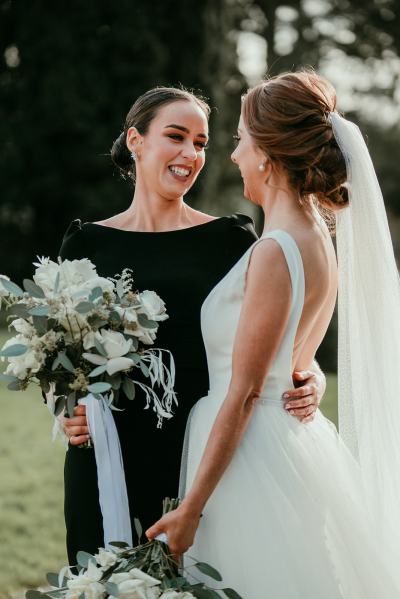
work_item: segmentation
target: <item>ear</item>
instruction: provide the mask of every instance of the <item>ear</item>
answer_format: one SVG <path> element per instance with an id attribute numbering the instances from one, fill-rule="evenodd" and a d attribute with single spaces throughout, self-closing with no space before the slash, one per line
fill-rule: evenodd
<path id="1" fill-rule="evenodd" d="M 126 140 L 126 144 L 130 152 L 137 152 L 138 147 L 143 143 L 143 137 L 138 131 L 136 127 L 130 127 L 127 132 Z"/>

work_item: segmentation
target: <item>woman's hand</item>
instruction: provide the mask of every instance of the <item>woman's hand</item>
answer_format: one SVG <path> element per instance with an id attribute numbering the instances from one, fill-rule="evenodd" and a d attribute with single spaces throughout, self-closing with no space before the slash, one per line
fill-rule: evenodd
<path id="1" fill-rule="evenodd" d="M 200 515 L 196 513 L 186 510 L 183 502 L 178 508 L 166 514 L 144 533 L 150 541 L 163 532 L 167 535 L 169 548 L 172 554 L 177 557 L 187 551 L 193 544 L 196 531 L 198 527 Z"/>
<path id="2" fill-rule="evenodd" d="M 294 382 L 302 383 L 300 387 L 286 391 L 283 397 L 285 401 L 285 408 L 290 414 L 299 419 L 302 423 L 306 423 L 312 421 L 318 408 L 326 387 L 326 382 L 325 377 L 322 371 L 316 372 L 310 371 L 294 371 L 293 376 Z"/>
<path id="3" fill-rule="evenodd" d="M 90 438 L 86 415 L 86 407 L 83 405 L 79 405 L 74 408 L 74 416 L 72 417 L 63 419 L 63 426 L 65 434 L 69 437 L 70 444 L 76 446 L 86 442 Z"/>

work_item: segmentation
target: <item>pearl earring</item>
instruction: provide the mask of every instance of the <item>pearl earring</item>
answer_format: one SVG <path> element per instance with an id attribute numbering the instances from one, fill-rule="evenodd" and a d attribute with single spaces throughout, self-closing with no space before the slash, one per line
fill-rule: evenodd
<path id="1" fill-rule="evenodd" d="M 132 151 L 131 154 L 132 160 L 135 162 L 137 158 L 137 156 L 136 152 Z"/>
<path id="2" fill-rule="evenodd" d="M 265 170 L 265 162 L 261 163 L 260 163 L 258 167 L 258 169 L 260 172 L 264 172 Z"/>

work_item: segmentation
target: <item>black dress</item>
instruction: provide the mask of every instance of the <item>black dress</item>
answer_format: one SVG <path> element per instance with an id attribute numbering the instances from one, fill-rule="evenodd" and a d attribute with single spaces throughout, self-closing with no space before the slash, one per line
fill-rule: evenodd
<path id="1" fill-rule="evenodd" d="M 208 375 L 206 357 L 200 329 L 200 308 L 207 295 L 256 239 L 252 220 L 245 215 L 237 214 L 185 229 L 163 232 L 137 232 L 120 230 L 77 220 L 73 221 L 65 234 L 60 252 L 62 259 L 90 258 L 101 276 L 112 276 L 129 266 L 133 271 L 135 287 L 141 291 L 147 289 L 156 291 L 165 302 L 170 319 L 161 322 L 155 346 L 171 350 L 176 366 L 176 391 L 179 404 L 175 409 L 173 418 L 164 421 L 162 429 L 157 429 L 157 418 L 152 409 L 144 410 L 144 400 L 139 389 L 133 402 L 123 397 L 118 407 L 126 408 L 121 412 L 113 412 L 119 434 L 124 463 L 131 518 L 138 517 L 145 530 L 161 516 L 162 499 L 167 496 L 176 498 L 178 491 L 181 453 L 187 417 L 194 403 L 208 391 Z M 65 488 L 65 513 L 68 556 L 71 564 L 75 564 L 77 550 L 84 550 L 93 553 L 104 544 L 101 512 L 99 505 L 95 458 L 93 451 L 69 446 L 66 455 L 64 472 Z M 137 538 L 133 530 L 134 543 Z"/>

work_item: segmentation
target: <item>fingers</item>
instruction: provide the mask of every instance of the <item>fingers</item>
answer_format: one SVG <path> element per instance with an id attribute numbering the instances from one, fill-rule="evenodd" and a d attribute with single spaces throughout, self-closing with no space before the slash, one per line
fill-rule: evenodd
<path id="1" fill-rule="evenodd" d="M 86 406 L 82 405 L 76 405 L 74 409 L 74 416 L 85 416 L 86 414 Z"/>
<path id="2" fill-rule="evenodd" d="M 84 443 L 90 439 L 90 435 L 78 435 L 76 436 L 71 436 L 69 437 L 69 441 L 70 445 L 76 446 Z"/>
<path id="3" fill-rule="evenodd" d="M 293 374 L 293 378 L 294 378 L 299 381 L 305 381 L 308 379 L 315 377 L 315 372 L 309 370 L 305 370 L 303 371 L 295 371 Z"/>
<path id="4" fill-rule="evenodd" d="M 304 418 L 314 414 L 317 408 L 316 404 L 312 404 L 304 408 L 299 408 L 295 410 L 288 410 L 289 413 L 294 416 L 301 420 Z"/>
<path id="5" fill-rule="evenodd" d="M 317 400 L 317 390 L 316 385 L 312 384 L 308 384 L 298 388 L 289 390 L 284 393 L 283 398 L 291 402 L 294 400 L 298 400 L 302 398 L 306 398 L 312 396 Z M 306 404 L 311 402 L 307 401 Z"/>
<path id="6" fill-rule="evenodd" d="M 165 532 L 162 527 L 157 522 L 156 524 L 152 526 L 148 529 L 145 532 L 146 537 L 150 540 L 154 539 L 154 537 L 155 537 L 163 532 Z"/>

